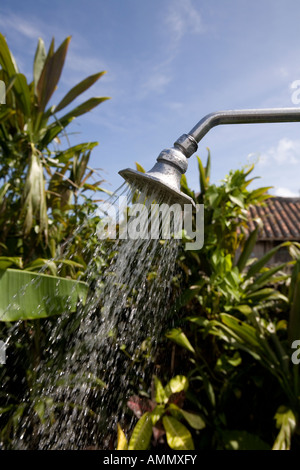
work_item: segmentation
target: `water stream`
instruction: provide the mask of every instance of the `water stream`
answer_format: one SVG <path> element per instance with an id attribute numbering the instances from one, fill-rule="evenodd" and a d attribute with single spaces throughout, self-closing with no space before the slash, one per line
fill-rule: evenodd
<path id="1" fill-rule="evenodd" d="M 91 258 L 85 274 L 90 286 L 88 297 L 84 305 L 79 305 L 77 312 L 71 315 L 68 311 L 47 325 L 49 337 L 47 352 L 35 369 L 33 397 L 31 407 L 36 416 L 34 424 L 30 413 L 22 420 L 21 429 L 13 444 L 14 448 L 60 449 L 113 448 L 118 422 L 125 422 L 130 428 L 132 419 L 125 403 L 132 394 L 145 393 L 150 384 L 158 343 L 166 327 L 171 325 L 174 300 L 173 279 L 176 273 L 176 259 L 179 243 L 174 237 L 166 240 L 146 238 L 105 240 L 100 241 L 93 258 L 97 258 L 99 252 L 106 250 L 107 266 L 100 273 Z M 109 204 L 117 204 L 122 195 L 126 201 L 136 202 L 136 191 L 123 187 L 109 200 Z M 160 195 L 156 194 L 148 198 L 147 188 L 138 200 L 149 208 L 154 199 L 160 205 Z M 120 222 L 123 209 L 118 207 L 116 211 Z M 159 224 L 161 220 L 155 219 L 151 225 Z M 78 226 L 77 233 L 83 228 Z"/>

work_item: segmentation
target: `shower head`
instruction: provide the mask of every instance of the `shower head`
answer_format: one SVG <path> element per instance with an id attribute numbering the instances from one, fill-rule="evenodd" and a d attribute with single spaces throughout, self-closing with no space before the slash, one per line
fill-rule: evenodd
<path id="1" fill-rule="evenodd" d="M 182 206 L 185 204 L 194 204 L 193 199 L 181 191 L 180 187 L 182 174 L 186 172 L 188 164 L 186 156 L 176 142 L 172 148 L 163 150 L 158 157 L 155 166 L 149 171 L 144 173 L 130 169 L 126 169 L 119 172 L 120 175 L 128 182 L 141 191 L 152 192 L 159 197 L 159 199 L 171 204 L 178 203 Z M 197 148 L 197 143 L 191 140 L 191 147 L 193 144 L 193 153 Z"/>
<path id="2" fill-rule="evenodd" d="M 141 191 L 152 192 L 159 195 L 164 201 L 171 204 L 178 203 L 182 206 L 185 204 L 191 204 L 195 205 L 193 199 L 181 191 L 181 176 L 186 172 L 188 165 L 188 159 L 198 148 L 197 144 L 211 128 L 221 124 L 239 124 L 289 122 L 300 122 L 300 108 L 276 108 L 274 109 L 261 109 L 239 110 L 220 111 L 207 115 L 187 134 L 182 135 L 174 144 L 172 148 L 163 150 L 157 158 L 157 162 L 151 170 L 145 173 L 130 169 L 121 170 L 119 173 L 129 184 Z"/>
<path id="3" fill-rule="evenodd" d="M 197 149 L 197 142 L 191 136 L 185 135 L 175 142 L 174 147 L 163 150 L 159 155 L 156 163 L 150 171 L 144 173 L 131 169 L 125 169 L 118 172 L 129 184 L 143 192 L 153 193 L 161 200 L 170 204 L 179 204 L 183 207 L 185 203 L 195 205 L 194 200 L 189 196 L 181 191 L 181 177 L 186 172 L 188 165 L 187 157 L 193 154 Z M 184 148 L 180 145 L 183 141 L 186 143 Z"/>
<path id="4" fill-rule="evenodd" d="M 123 178 L 135 188 L 141 191 L 145 191 L 149 193 L 153 193 L 154 195 L 158 195 L 158 199 L 173 204 L 179 203 L 182 207 L 185 204 L 190 204 L 195 205 L 193 199 L 179 190 L 178 187 L 172 186 L 168 180 L 164 181 L 164 174 L 157 173 L 157 176 L 154 176 L 152 170 L 146 173 L 144 173 L 128 168 L 120 171 L 119 173 Z M 148 187 L 150 189 L 147 191 Z"/>

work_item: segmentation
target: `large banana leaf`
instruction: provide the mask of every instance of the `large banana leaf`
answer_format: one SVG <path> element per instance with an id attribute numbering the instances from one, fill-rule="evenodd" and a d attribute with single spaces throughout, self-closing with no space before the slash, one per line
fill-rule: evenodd
<path id="1" fill-rule="evenodd" d="M 42 274 L 33 273 L 25 270 L 11 269 L 5 270 L 0 270 L 0 321 L 12 321 L 45 318 L 54 315 L 61 314 L 67 311 L 72 312 L 76 310 L 78 300 L 85 302 L 89 285 L 83 282 Z"/>

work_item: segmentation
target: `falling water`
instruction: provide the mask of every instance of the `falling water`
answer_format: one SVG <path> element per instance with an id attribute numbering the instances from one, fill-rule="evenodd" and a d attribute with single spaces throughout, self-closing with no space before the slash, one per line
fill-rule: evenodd
<path id="1" fill-rule="evenodd" d="M 130 395 L 145 391 L 149 385 L 158 343 L 165 328 L 170 325 L 174 293 L 172 281 L 176 273 L 175 264 L 179 241 L 172 238 L 165 240 L 148 238 L 105 240 L 100 241 L 85 274 L 90 287 L 88 297 L 84 305 L 79 305 L 77 312 L 71 315 L 68 311 L 58 317 L 55 325 L 49 321 L 49 344 L 45 356 L 36 368 L 36 396 L 32 401 L 31 407 L 40 418 L 33 424 L 24 418 L 21 431 L 14 443 L 14 448 L 63 449 L 110 448 L 114 443 L 118 421 L 129 420 L 126 403 Z M 109 264 L 99 273 L 95 266 L 94 259 L 105 249 Z M 148 191 L 145 187 L 145 193 L 139 195 L 139 200 L 149 208 L 154 199 L 159 205 L 162 201 L 159 193 L 147 198 Z M 122 194 L 127 200 L 136 201 L 136 191 L 130 188 L 116 195 L 108 202 L 116 204 Z M 159 218 L 154 223 L 159 224 Z"/>

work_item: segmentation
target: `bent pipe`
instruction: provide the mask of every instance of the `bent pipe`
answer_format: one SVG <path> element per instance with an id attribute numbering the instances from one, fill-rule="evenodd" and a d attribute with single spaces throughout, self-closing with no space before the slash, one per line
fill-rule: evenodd
<path id="1" fill-rule="evenodd" d="M 155 164 L 152 169 L 145 173 L 142 173 L 128 168 L 118 173 L 129 183 L 133 183 L 141 190 L 147 185 L 162 191 L 174 201 L 181 204 L 188 203 L 193 203 L 192 199 L 181 191 L 181 176 L 186 172 L 188 165 L 188 158 L 196 152 L 199 142 L 208 132 L 212 128 L 218 125 L 225 124 L 240 124 L 290 122 L 300 122 L 300 108 L 276 108 L 272 109 L 259 109 L 219 111 L 207 115 L 196 124 L 188 134 L 184 134 L 176 140 L 173 147 L 163 150 L 159 155 Z"/>
<path id="2" fill-rule="evenodd" d="M 174 146 L 178 147 L 182 150 L 186 157 L 189 157 L 197 150 L 198 144 L 203 137 L 214 127 L 224 124 L 244 124 L 269 123 L 300 122 L 300 108 L 272 108 L 270 109 L 259 109 L 237 110 L 231 110 L 219 111 L 211 113 L 202 118 L 191 130 L 188 134 L 182 135 L 174 144 Z"/>

